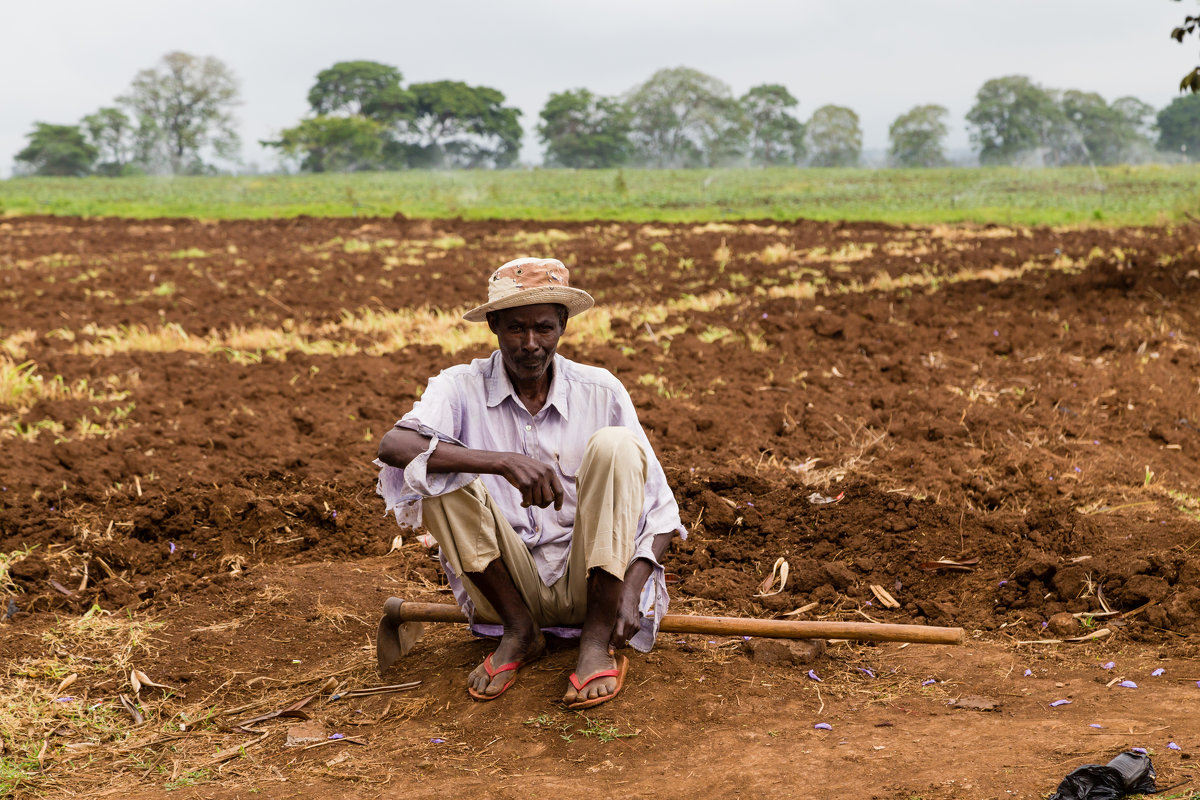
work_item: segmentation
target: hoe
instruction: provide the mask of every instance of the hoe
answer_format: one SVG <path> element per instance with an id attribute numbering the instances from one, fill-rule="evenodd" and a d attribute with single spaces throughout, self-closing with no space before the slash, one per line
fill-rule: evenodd
<path id="1" fill-rule="evenodd" d="M 662 619 L 659 630 L 666 633 L 751 636 L 779 639 L 836 639 L 875 642 L 905 642 L 960 645 L 966 640 L 963 628 L 938 627 L 918 625 L 827 621 L 769 620 L 764 619 L 667 614 Z M 376 637 L 378 668 L 382 671 L 394 665 L 407 655 L 422 635 L 424 623 L 466 623 L 468 619 L 456 605 L 413 602 L 392 596 L 384 603 L 384 613 L 379 623 Z"/>

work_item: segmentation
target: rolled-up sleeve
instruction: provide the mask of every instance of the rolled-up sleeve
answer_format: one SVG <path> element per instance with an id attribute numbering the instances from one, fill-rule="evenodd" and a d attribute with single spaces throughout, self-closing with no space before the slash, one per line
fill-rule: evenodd
<path id="1" fill-rule="evenodd" d="M 652 573 L 643 588 L 639 604 L 642 619 L 641 629 L 630 641 L 631 647 L 646 653 L 652 648 L 661 620 L 668 610 L 668 596 L 666 588 L 665 571 L 654 555 L 653 546 L 655 535 L 674 532 L 682 539 L 687 539 L 687 528 L 682 524 L 677 503 L 668 483 L 663 469 L 641 425 L 631 400 L 624 388 L 618 386 L 615 417 L 610 424 L 625 427 L 635 432 L 647 458 L 645 497 L 635 542 L 634 559 L 644 559 L 653 565 Z"/>
<path id="2" fill-rule="evenodd" d="M 647 457 L 645 495 L 635 543 L 635 558 L 646 558 L 657 565 L 652 552 L 654 535 L 673 532 L 686 539 L 687 531 L 681 520 L 677 503 L 668 483 L 663 469 L 641 425 L 631 400 L 624 388 L 619 386 L 614 418 L 611 424 L 628 428 L 635 433 Z"/>
<path id="3" fill-rule="evenodd" d="M 399 524 L 413 528 L 421 524 L 421 498 L 443 495 L 463 487 L 475 479 L 478 475 L 465 473 L 429 473 L 428 460 L 441 441 L 461 445 L 461 406 L 456 385 L 452 377 L 444 372 L 431 380 L 412 410 L 395 423 L 395 428 L 412 430 L 429 439 L 427 448 L 411 460 L 403 470 L 377 460 L 373 463 L 381 467 L 376 492 L 385 500 L 385 511 L 394 513 Z"/>

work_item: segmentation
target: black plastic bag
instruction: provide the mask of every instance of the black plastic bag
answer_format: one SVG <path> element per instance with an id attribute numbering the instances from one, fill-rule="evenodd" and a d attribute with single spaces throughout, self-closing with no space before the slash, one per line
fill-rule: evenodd
<path id="1" fill-rule="evenodd" d="M 1066 776 L 1049 800 L 1119 800 L 1127 794 L 1151 794 L 1157 791 L 1155 783 L 1156 773 L 1148 754 L 1127 751 L 1120 754 L 1105 765 L 1085 765 L 1074 770 Z"/>

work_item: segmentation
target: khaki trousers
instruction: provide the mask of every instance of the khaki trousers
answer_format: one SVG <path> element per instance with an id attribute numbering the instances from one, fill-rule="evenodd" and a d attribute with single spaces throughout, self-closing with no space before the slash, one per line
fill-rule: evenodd
<path id="1" fill-rule="evenodd" d="M 502 559 L 539 627 L 581 625 L 585 617 L 588 573 L 599 567 L 621 580 L 632 558 L 637 528 L 644 500 L 646 457 L 633 432 L 621 427 L 606 427 L 590 436 L 577 477 L 577 507 L 566 572 L 552 587 L 542 583 L 532 553 L 496 505 L 479 479 L 451 493 L 423 500 L 423 523 L 438 543 L 447 562 L 461 580 L 476 609 L 475 621 L 499 623 L 499 616 L 467 574 L 481 572 L 496 558 Z"/>

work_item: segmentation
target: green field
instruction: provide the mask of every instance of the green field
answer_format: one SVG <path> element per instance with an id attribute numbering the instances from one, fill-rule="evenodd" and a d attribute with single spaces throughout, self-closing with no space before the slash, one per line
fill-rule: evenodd
<path id="1" fill-rule="evenodd" d="M 702 221 L 751 218 L 875 220 L 899 223 L 965 222 L 1015 224 L 1085 224 L 1118 225 L 1164 224 L 1200 210 L 1200 165 L 1033 169 L 1005 168 L 959 168 L 928 170 L 806 169 L 790 168 L 701 170 L 524 170 L 154 178 L 18 178 L 0 181 L 0 214 L 40 214 L 137 217 L 266 218 L 307 214 L 317 216 L 389 216 L 397 212 L 414 217 L 504 218 L 558 220 Z"/>

